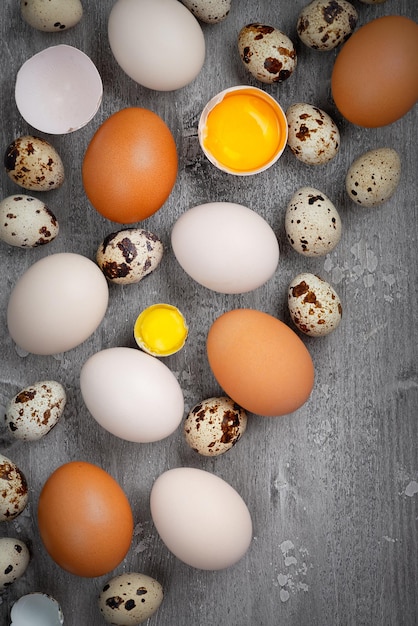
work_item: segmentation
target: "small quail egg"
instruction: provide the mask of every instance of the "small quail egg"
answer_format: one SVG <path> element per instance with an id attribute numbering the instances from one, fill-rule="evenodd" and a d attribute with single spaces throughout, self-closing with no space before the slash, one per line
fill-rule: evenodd
<path id="1" fill-rule="evenodd" d="M 246 430 L 247 422 L 247 413 L 229 397 L 212 397 L 196 404 L 189 412 L 184 423 L 184 434 L 186 441 L 190 447 L 203 456 L 217 456 L 230 450 L 238 441 Z"/>
<path id="2" fill-rule="evenodd" d="M 358 14 L 354 6 L 346 0 L 314 0 L 303 8 L 298 17 L 297 24 L 297 32 L 302 42 L 309 47 L 318 50 L 325 51 L 333 49 L 347 40 L 354 30 L 358 20 Z"/>
<path id="3" fill-rule="evenodd" d="M 394 149 L 388 148 L 378 148 L 380 149 L 371 150 L 358 157 L 351 165 L 346 176 L 346 189 L 348 194 L 353 201 L 365 207 L 373 207 L 381 204 L 387 201 L 394 193 L 399 183 L 401 174 L 401 163 L 399 155 Z"/>
<path id="4" fill-rule="evenodd" d="M 159 582 L 151 577 L 141 573 L 130 572 L 114 577 L 104 585 L 98 599 L 99 610 L 105 621 L 117 626 L 133 626 L 149 619 L 159 608 L 163 600 L 163 589 Z"/>
<path id="5" fill-rule="evenodd" d="M 289 78 L 297 66 L 297 54 L 292 41 L 288 36 L 273 26 L 257 23 L 252 23 L 243 27 L 238 36 L 238 50 L 243 64 L 252 75 L 261 82 L 269 84 L 283 81 Z"/>
<path id="6" fill-rule="evenodd" d="M 288 289 L 288 306 L 290 315 L 293 322 L 299 330 L 309 336 L 318 337 L 327 335 L 333 331 L 339 326 L 342 316 L 342 308 L 341 301 L 338 295 L 331 285 L 314 274 L 308 273 L 301 273 L 294 278 L 291 282 Z"/>
<path id="7" fill-rule="evenodd" d="M 61 159 L 58 153 L 52 145 L 45 139 L 28 135 L 17 138 L 7 147 L 4 158 L 4 165 L 9 178 L 21 187 L 31 190 L 44 191 L 55 189 L 61 186 L 64 180 L 64 167 Z"/>
<path id="8" fill-rule="evenodd" d="M 6 537 L 2 537 L 0 540 L 0 591 L 8 587 L 24 574 L 29 563 L 30 559 L 30 554 L 27 545 L 22 541 L 18 539 Z"/>
<path id="9" fill-rule="evenodd" d="M 340 240 L 342 232 L 342 226 L 339 214 L 333 203 L 324 193 L 313 187 L 302 187 L 294 193 L 286 208 L 285 219 L 285 229 L 288 240 L 292 247 L 299 253 L 307 257 L 321 256 L 327 254 L 333 250 Z"/>
<path id="10" fill-rule="evenodd" d="M 5 421 L 6 425 L 15 438 L 30 441 L 38 440 L 44 436 L 56 425 L 64 410 L 66 402 L 66 393 L 64 387 L 59 383 L 55 381 L 40 381 L 22 390 L 10 400 L 6 408 Z"/>
<path id="11" fill-rule="evenodd" d="M 304 103 L 295 103 L 288 108 L 286 112 L 286 116 L 288 124 L 288 145 L 293 154 L 301 161 L 310 165 L 320 165 L 328 162 L 335 157 L 339 149 L 340 143 L 340 134 L 337 126 L 333 119 L 324 111 L 310 104 Z"/>
<path id="12" fill-rule="evenodd" d="M 26 507 L 28 500 L 28 488 L 26 479 L 23 473 L 13 461 L 0 454 L 0 521 L 9 521 L 17 517 Z"/>
<path id="13" fill-rule="evenodd" d="M 130 284 L 137 283 L 157 268 L 163 256 L 163 244 L 157 236 L 145 229 L 124 229 L 108 235 L 100 245 L 96 253 L 96 260 L 101 270 L 109 281 L 118 284 Z"/>
<path id="14" fill-rule="evenodd" d="M 25 248 L 32 248 L 49 243 L 58 235 L 59 229 L 58 221 L 55 216 L 45 203 L 38 199 L 27 195 L 13 195 L 5 198 L 0 202 L 0 239 L 6 243 L 13 246 Z"/>
<path id="15" fill-rule="evenodd" d="M 221 22 L 228 16 L 231 6 L 231 0 L 182 0 L 182 2 L 191 12 L 197 19 L 206 23 L 211 24 Z"/>
<path id="16" fill-rule="evenodd" d="M 20 5 L 22 18 L 31 26 L 35 29 L 48 32 L 52 32 L 65 30 L 75 26 L 81 20 L 83 13 L 83 9 L 80 0 L 21 0 Z"/>

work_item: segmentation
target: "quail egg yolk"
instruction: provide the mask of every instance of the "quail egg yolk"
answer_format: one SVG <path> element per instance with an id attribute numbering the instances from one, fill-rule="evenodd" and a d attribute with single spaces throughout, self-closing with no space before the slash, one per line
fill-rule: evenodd
<path id="1" fill-rule="evenodd" d="M 140 313 L 135 323 L 134 330 L 134 336 L 137 343 L 144 351 L 154 356 L 167 356 L 173 354 L 182 348 L 188 335 L 188 328 L 184 318 L 180 311 L 174 306 L 166 304 L 157 304 L 149 307 Z"/>
<path id="2" fill-rule="evenodd" d="M 231 91 L 209 112 L 204 130 L 203 143 L 206 150 L 220 163 L 229 169 L 241 172 L 248 172 L 259 169 L 269 163 L 283 146 L 286 136 L 285 121 L 267 100 L 248 91 Z"/>

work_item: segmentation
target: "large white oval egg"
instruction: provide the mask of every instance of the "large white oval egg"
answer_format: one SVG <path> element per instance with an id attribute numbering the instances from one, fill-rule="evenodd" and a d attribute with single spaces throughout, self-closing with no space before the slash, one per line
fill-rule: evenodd
<path id="1" fill-rule="evenodd" d="M 177 260 L 186 273 L 200 284 L 216 292 L 232 294 L 249 292 L 262 285 L 273 276 L 279 262 L 279 245 L 274 232 L 265 219 L 254 211 L 242 205 L 230 202 L 214 202 L 196 206 L 183 213 L 174 225 L 171 235 L 172 247 Z"/>

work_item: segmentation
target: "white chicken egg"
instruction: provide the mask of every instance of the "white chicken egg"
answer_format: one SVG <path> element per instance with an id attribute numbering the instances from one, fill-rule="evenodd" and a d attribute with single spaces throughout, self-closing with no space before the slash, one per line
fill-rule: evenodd
<path id="1" fill-rule="evenodd" d="M 110 13 L 108 23 L 108 36 L 111 49 L 116 61 L 128 76 L 145 87 L 159 91 L 168 91 L 180 89 L 193 81 L 202 68 L 205 58 L 205 40 L 200 24 L 194 16 L 182 3 L 175 0 L 117 0 Z"/>
<path id="2" fill-rule="evenodd" d="M 266 220 L 254 211 L 242 205 L 230 202 L 214 202 L 193 207 L 181 215 L 174 225 L 171 235 L 171 242 L 176 259 L 187 274 L 200 284 L 216 292 L 233 294 L 252 291 L 263 284 L 273 276 L 279 262 L 279 245 L 275 234 Z"/>
<path id="3" fill-rule="evenodd" d="M 288 290 L 288 307 L 291 318 L 296 327 L 302 332 L 307 335 L 315 337 L 321 337 L 327 335 L 335 330 L 339 326 L 342 316 L 342 306 L 340 298 L 332 286 L 326 281 L 311 273 L 301 273 L 294 278 L 289 285 Z"/>
<path id="4" fill-rule="evenodd" d="M 0 540 L 0 591 L 8 587 L 23 575 L 26 570 L 30 560 L 30 554 L 27 545 L 22 541 L 18 539 L 9 537 L 2 537 Z"/>
<path id="5" fill-rule="evenodd" d="M 313 105 L 306 103 L 295 103 L 286 110 L 286 115 L 288 123 L 288 146 L 297 159 L 308 165 L 321 165 L 327 163 L 336 156 L 340 146 L 340 134 L 337 126 L 334 120 L 324 111 Z"/>
<path id="6" fill-rule="evenodd" d="M 52 242 L 58 234 L 59 230 L 58 222 L 55 216 L 45 203 L 39 199 L 28 195 L 19 194 L 4 198 L 0 203 L 0 239 L 12 246 L 27 248 L 32 248 Z"/>
<path id="7" fill-rule="evenodd" d="M 16 517 L 24 510 L 28 502 L 28 487 L 25 475 L 15 463 L 0 453 L 0 522 L 13 520 Z"/>
<path id="8" fill-rule="evenodd" d="M 15 88 L 15 98 L 17 107 L 24 120 L 38 130 L 49 134 L 67 134 L 82 128 L 94 117 L 101 103 L 103 91 L 102 81 L 96 66 L 84 52 L 72 46 L 62 44 L 44 49 L 33 56 L 24 63 L 17 74 Z"/>
<path id="9" fill-rule="evenodd" d="M 32 626 L 61 626 L 64 622 L 64 616 L 61 607 L 57 601 L 48 594 L 40 592 L 33 592 L 21 597 L 13 604 L 10 615 L 12 620 L 10 626 L 26 626 L 29 624 Z"/>

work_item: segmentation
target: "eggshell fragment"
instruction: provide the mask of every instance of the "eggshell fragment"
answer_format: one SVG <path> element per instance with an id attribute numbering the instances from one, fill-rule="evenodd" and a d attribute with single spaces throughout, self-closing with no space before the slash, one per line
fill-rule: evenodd
<path id="1" fill-rule="evenodd" d="M 17 517 L 26 507 L 28 500 L 28 487 L 26 479 L 23 473 L 13 461 L 12 461 L 0 453 L 0 522 L 5 521 L 9 521 Z"/>
<path id="2" fill-rule="evenodd" d="M 243 27 L 238 36 L 238 50 L 242 61 L 247 70 L 258 80 L 266 84 L 279 83 L 288 79 L 295 70 L 297 63 L 297 54 L 293 43 L 289 37 L 278 29 L 272 26 L 259 23 L 252 23 Z"/>
<path id="3" fill-rule="evenodd" d="M 238 441 L 246 430 L 247 422 L 247 416 L 244 410 L 228 397 L 212 397 L 196 404 L 189 412 L 185 420 L 183 428 L 185 439 L 189 446 L 203 456 L 217 456 L 230 450 Z"/>
<path id="4" fill-rule="evenodd" d="M 30 561 L 30 554 L 27 545 L 22 541 L 18 539 L 9 537 L 2 537 L 0 540 L 0 591 L 8 587 L 24 574 Z"/>
<path id="5" fill-rule="evenodd" d="M 346 0 L 314 0 L 303 8 L 298 17 L 297 24 L 297 32 L 302 42 L 309 47 L 318 50 L 324 51 L 331 50 L 335 48 L 346 41 L 355 29 L 358 18 L 358 14 L 354 6 Z"/>
<path id="6" fill-rule="evenodd" d="M 45 139 L 29 135 L 25 135 L 16 139 L 7 147 L 4 158 L 4 164 L 7 174 L 11 180 L 20 186 L 26 189 L 36 191 L 47 191 L 59 188 L 64 181 L 64 167 L 60 156 L 54 147 Z"/>
<path id="7" fill-rule="evenodd" d="M 321 165 L 327 163 L 336 156 L 340 146 L 340 134 L 337 126 L 334 120 L 324 111 L 308 103 L 295 103 L 286 110 L 286 115 L 288 123 L 288 145 L 292 153 L 301 161 L 306 164 L 313 165 Z"/>
<path id="8" fill-rule="evenodd" d="M 105 621 L 116 626 L 134 626 L 148 620 L 159 608 L 163 600 L 163 589 L 160 583 L 153 578 L 144 574 L 133 572 L 129 572 L 114 577 L 104 585 L 98 599 L 99 610 Z"/>
<path id="9" fill-rule="evenodd" d="M 4 198 L 0 203 L 0 239 L 12 246 L 24 248 L 32 248 L 46 244 L 54 240 L 59 231 L 59 227 L 58 222 L 55 216 L 45 203 L 37 198 L 25 195 L 14 195 Z"/>
<path id="10" fill-rule="evenodd" d="M 227 18 L 231 7 L 231 0 L 182 0 L 182 2 L 192 13 L 199 20 L 209 24 L 214 24 L 222 21 Z"/>
<path id="11" fill-rule="evenodd" d="M 394 193 L 399 183 L 401 175 L 401 162 L 399 154 L 393 149 L 389 148 L 380 148 L 368 151 L 354 160 L 347 173 L 345 182 L 348 195 L 354 202 L 365 207 L 373 207 L 381 204 L 387 201 Z"/>
<path id="12" fill-rule="evenodd" d="M 319 337 L 327 335 L 335 330 L 339 326 L 342 316 L 342 308 L 341 301 L 338 295 L 331 285 L 316 275 L 309 273 L 301 273 L 292 280 L 288 288 L 288 306 L 291 319 L 300 331 L 307 335 L 315 337 Z"/>
<path id="13" fill-rule="evenodd" d="M 10 614 L 12 621 L 10 626 L 26 626 L 30 624 L 34 626 L 61 626 L 64 622 L 64 616 L 60 605 L 54 598 L 47 594 L 40 592 L 33 592 L 19 598 L 13 605 Z"/>
<path id="14" fill-rule="evenodd" d="M 23 389 L 10 400 L 6 408 L 5 419 L 6 426 L 15 438 L 30 441 L 38 440 L 44 436 L 56 425 L 64 410 L 66 402 L 66 393 L 64 387 L 56 381 L 40 381 Z"/>
<path id="15" fill-rule="evenodd" d="M 83 13 L 83 9 L 80 0 L 20 0 L 20 6 L 22 18 L 32 27 L 42 31 L 51 32 L 55 32 L 65 30 L 73 27 L 81 20 Z"/>
<path id="16" fill-rule="evenodd" d="M 285 216 L 285 229 L 288 240 L 292 247 L 299 253 L 307 257 L 322 256 L 332 251 L 340 241 L 342 230 L 341 220 L 338 211 L 327 195 L 313 187 L 302 187 L 294 193 L 287 206 Z"/>

